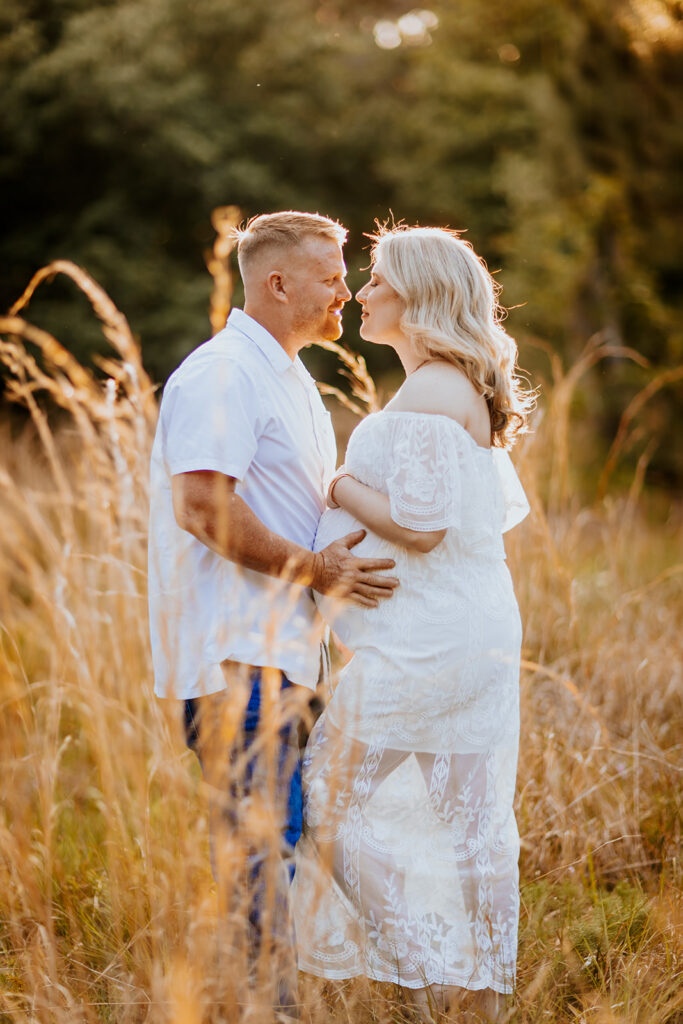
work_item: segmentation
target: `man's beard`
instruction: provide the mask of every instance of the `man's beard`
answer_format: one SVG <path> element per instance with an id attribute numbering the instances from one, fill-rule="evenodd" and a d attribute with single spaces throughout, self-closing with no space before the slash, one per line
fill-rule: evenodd
<path id="1" fill-rule="evenodd" d="M 308 310 L 302 313 L 297 319 L 295 324 L 296 334 L 311 341 L 323 340 L 328 341 L 334 341 L 341 337 L 343 331 L 341 317 L 334 316 L 328 308 L 325 312 Z"/>
<path id="2" fill-rule="evenodd" d="M 339 317 L 329 314 L 325 322 L 325 331 L 322 335 L 322 340 L 329 341 L 334 341 L 341 337 L 343 330 L 341 317 Z"/>

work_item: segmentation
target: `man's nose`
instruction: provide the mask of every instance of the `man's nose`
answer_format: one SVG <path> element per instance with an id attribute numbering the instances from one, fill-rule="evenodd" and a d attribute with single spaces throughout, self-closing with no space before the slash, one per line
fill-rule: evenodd
<path id="1" fill-rule="evenodd" d="M 346 283 L 347 282 L 342 282 L 342 293 L 340 297 L 342 301 L 346 302 L 352 298 L 352 294 Z"/>

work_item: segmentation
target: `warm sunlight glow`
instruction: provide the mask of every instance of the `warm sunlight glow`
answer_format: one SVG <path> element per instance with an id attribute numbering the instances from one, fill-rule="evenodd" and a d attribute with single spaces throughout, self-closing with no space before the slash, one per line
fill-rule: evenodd
<path id="1" fill-rule="evenodd" d="M 519 49 L 513 43 L 505 43 L 499 47 L 498 52 L 499 59 L 504 63 L 515 63 L 520 60 L 521 55 Z"/>
<path id="2" fill-rule="evenodd" d="M 683 39 L 683 23 L 676 17 L 674 12 L 677 5 L 668 0 L 631 0 L 630 10 L 624 19 L 633 37 L 633 49 L 640 56 L 645 56 L 655 47 L 663 45 L 671 45 Z"/>
<path id="3" fill-rule="evenodd" d="M 397 25 L 393 22 L 385 20 L 380 20 L 375 23 L 374 30 L 374 36 L 377 46 L 383 49 L 393 49 L 399 47 L 402 41 L 402 37 Z"/>
<path id="4" fill-rule="evenodd" d="M 387 20 L 378 20 L 372 28 L 377 46 L 384 49 L 395 49 L 404 43 L 410 45 L 428 45 L 432 40 L 430 29 L 435 29 L 439 23 L 439 19 L 433 11 L 424 9 L 414 9 L 402 16 L 395 22 Z"/>

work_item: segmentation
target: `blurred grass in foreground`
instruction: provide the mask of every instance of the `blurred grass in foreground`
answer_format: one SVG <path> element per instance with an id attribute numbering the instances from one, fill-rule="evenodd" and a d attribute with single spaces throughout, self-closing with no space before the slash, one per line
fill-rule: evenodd
<path id="1" fill-rule="evenodd" d="M 69 274 L 87 294 L 115 352 L 101 364 L 110 379 L 102 384 L 51 337 L 15 315 L 0 319 L 1 353 L 12 397 L 29 408 L 33 427 L 14 440 L 6 428 L 1 447 L 0 476 L 4 499 L 0 513 L 0 759 L 4 796 L 0 819 L 0 1022 L 75 1024 L 98 1021 L 185 1024 L 271 1020 L 246 983 L 239 957 L 243 921 L 219 920 L 208 858 L 206 802 L 196 762 L 183 745 L 178 717 L 153 697 L 145 596 L 148 460 L 158 406 L 127 322 L 90 278 L 70 263 L 49 269 Z M 672 507 L 665 523 L 649 524 L 638 476 L 625 497 L 609 493 L 595 506 L 581 507 L 568 488 L 572 433 L 568 399 L 581 374 L 556 367 L 554 389 L 543 396 L 534 429 L 514 453 L 534 514 L 507 542 L 525 627 L 517 812 L 522 840 L 522 897 L 518 989 L 509 1021 L 670 1024 L 683 1020 L 680 983 L 683 906 L 680 895 L 682 596 L 681 508 Z M 316 1024 L 403 1020 L 399 993 L 357 980 L 333 990 L 312 979 L 301 979 L 307 1016 Z M 368 404 L 374 394 L 361 364 L 346 356 L 345 367 L 358 376 L 355 398 Z M 62 408 L 61 425 L 53 430 L 42 411 L 41 392 Z M 602 358 L 599 338 L 583 357 L 588 365 Z"/>

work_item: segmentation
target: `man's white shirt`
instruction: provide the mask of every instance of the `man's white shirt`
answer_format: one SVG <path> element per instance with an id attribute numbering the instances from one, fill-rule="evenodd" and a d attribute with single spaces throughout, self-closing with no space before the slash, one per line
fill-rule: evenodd
<path id="1" fill-rule="evenodd" d="M 165 387 L 151 459 L 151 500 L 149 542 L 149 608 L 156 695 L 186 699 L 219 691 L 226 685 L 219 665 L 224 659 L 281 669 L 291 681 L 314 689 L 319 673 L 319 644 L 323 629 L 310 589 L 243 568 L 216 554 L 176 524 L 172 503 L 171 476 L 188 471 L 213 470 L 237 479 L 236 492 L 270 530 L 311 550 L 328 487 L 336 466 L 336 447 L 332 424 L 314 382 L 298 356 L 293 361 L 269 332 L 241 310 L 232 310 L 224 330 L 192 352 L 175 371 Z"/>

